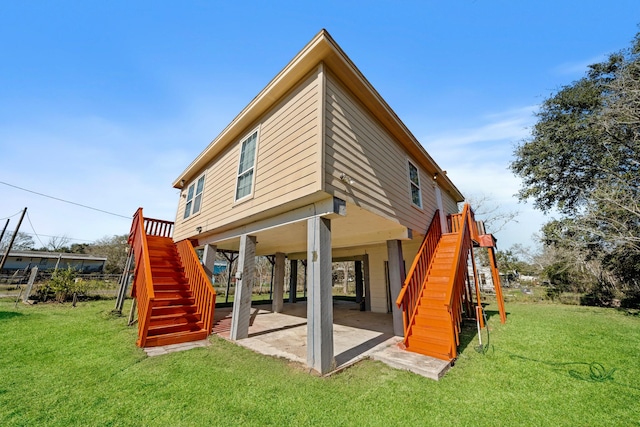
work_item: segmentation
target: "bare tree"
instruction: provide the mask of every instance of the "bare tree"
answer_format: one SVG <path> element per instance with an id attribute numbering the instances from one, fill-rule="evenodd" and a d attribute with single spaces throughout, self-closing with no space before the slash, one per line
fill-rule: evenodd
<path id="1" fill-rule="evenodd" d="M 475 193 L 466 198 L 465 202 L 470 204 L 474 211 L 476 219 L 483 221 L 488 232 L 497 233 L 502 230 L 505 226 L 511 222 L 517 222 L 516 219 L 520 212 L 516 210 L 505 210 L 489 195 L 482 193 Z"/>

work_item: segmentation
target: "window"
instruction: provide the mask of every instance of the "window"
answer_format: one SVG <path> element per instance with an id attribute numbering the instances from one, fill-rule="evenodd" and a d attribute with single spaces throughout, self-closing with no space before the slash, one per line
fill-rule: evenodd
<path id="1" fill-rule="evenodd" d="M 203 175 L 196 182 L 191 184 L 188 188 L 187 196 L 184 214 L 184 220 L 190 216 L 199 212 L 201 206 L 203 189 L 204 185 L 205 176 Z"/>
<path id="2" fill-rule="evenodd" d="M 411 197 L 412 202 L 416 207 L 422 208 L 421 195 L 420 183 L 419 176 L 419 172 L 416 166 L 409 161 L 408 164 L 409 170 L 409 174 Z"/>
<path id="3" fill-rule="evenodd" d="M 250 195 L 251 196 L 254 176 L 256 147 L 258 132 L 257 130 L 248 137 L 242 141 L 241 148 L 237 179 L 236 192 L 235 201 L 239 200 Z"/>

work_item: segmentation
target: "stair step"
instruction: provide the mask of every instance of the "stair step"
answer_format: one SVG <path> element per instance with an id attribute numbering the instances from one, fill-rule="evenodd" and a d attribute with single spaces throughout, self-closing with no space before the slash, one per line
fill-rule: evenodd
<path id="1" fill-rule="evenodd" d="M 195 300 L 192 296 L 188 297 L 174 298 L 164 298 L 156 296 L 153 303 L 154 307 L 152 308 L 155 309 L 160 307 L 173 306 L 188 306 L 195 305 Z"/>
<path id="2" fill-rule="evenodd" d="M 147 337 L 165 335 L 181 332 L 192 332 L 202 330 L 202 328 L 200 324 L 193 322 L 186 323 L 163 325 L 150 325 L 148 330 Z"/>
<path id="3" fill-rule="evenodd" d="M 199 331 L 185 332 L 181 332 L 158 336 L 153 336 L 147 338 L 145 346 L 148 347 L 162 346 L 206 339 L 209 336 L 205 330 L 201 330 Z"/>
<path id="4" fill-rule="evenodd" d="M 156 317 L 172 315 L 184 315 L 193 314 L 197 313 L 198 309 L 195 305 L 165 305 L 167 306 L 153 307 L 151 315 L 152 317 Z"/>
<path id="5" fill-rule="evenodd" d="M 157 291 L 154 289 L 156 299 L 175 299 L 190 298 L 193 296 L 190 290 L 159 290 Z"/>
<path id="6" fill-rule="evenodd" d="M 160 282 L 154 280 L 154 291 L 168 291 L 172 290 L 181 291 L 190 291 L 189 285 L 185 281 L 181 281 L 176 283 L 172 283 Z"/>
<path id="7" fill-rule="evenodd" d="M 451 340 L 441 337 L 436 337 L 420 336 L 413 334 L 408 337 L 406 346 L 410 351 L 423 352 L 429 352 L 434 353 L 446 358 L 451 359 L 451 351 L 452 345 Z"/>
<path id="8" fill-rule="evenodd" d="M 163 315 L 152 315 L 150 319 L 150 327 L 159 326 L 174 325 L 192 323 L 196 323 L 200 322 L 200 315 L 196 312 L 192 313 L 175 313 Z"/>
<path id="9" fill-rule="evenodd" d="M 414 326 L 423 327 L 428 327 L 449 328 L 451 324 L 451 319 L 449 315 L 444 316 L 428 314 L 424 314 L 420 315 L 416 315 L 414 319 Z"/>

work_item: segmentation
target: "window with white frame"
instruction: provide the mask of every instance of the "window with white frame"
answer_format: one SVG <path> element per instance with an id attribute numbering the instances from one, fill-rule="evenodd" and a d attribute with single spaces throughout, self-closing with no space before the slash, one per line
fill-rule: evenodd
<path id="1" fill-rule="evenodd" d="M 258 132 L 257 130 L 241 142 L 241 148 L 237 179 L 235 201 L 239 200 L 252 194 L 252 189 L 254 178 L 256 151 Z"/>
<path id="2" fill-rule="evenodd" d="M 190 216 L 195 214 L 199 212 L 200 210 L 202 199 L 202 192 L 203 194 L 205 176 L 203 174 L 197 181 L 193 183 L 188 187 L 187 196 L 184 214 L 183 218 L 186 219 Z"/>
<path id="3" fill-rule="evenodd" d="M 421 191 L 420 185 L 419 172 L 416 166 L 408 160 L 409 176 L 411 196 L 412 203 L 417 207 L 422 208 Z"/>

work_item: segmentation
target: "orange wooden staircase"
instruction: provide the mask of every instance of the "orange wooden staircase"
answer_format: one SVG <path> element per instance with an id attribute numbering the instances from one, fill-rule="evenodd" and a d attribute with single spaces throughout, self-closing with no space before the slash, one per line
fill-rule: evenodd
<path id="1" fill-rule="evenodd" d="M 198 259 L 191 242 L 187 240 L 176 243 L 170 238 L 173 222 L 143 218 L 141 207 L 134 216 L 129 242 L 134 252 L 136 264 L 132 294 L 136 298 L 138 313 L 138 336 L 137 345 L 141 347 L 149 347 L 180 343 L 205 339 L 211 332 L 216 295 Z"/>
<path id="2" fill-rule="evenodd" d="M 479 286 L 473 258 L 473 246 L 487 245 L 491 257 L 495 241 L 491 235 L 478 235 L 477 223 L 469 206 L 465 205 L 462 214 L 451 215 L 448 227 L 448 233 L 443 234 L 438 211 L 434 216 L 421 247 L 409 271 L 403 287 L 396 302 L 403 310 L 404 328 L 404 345 L 407 350 L 449 361 L 456 359 L 463 312 L 468 316 L 476 316 L 477 310 L 472 310 L 473 294 L 469 267 L 471 263 L 474 273 L 476 306 L 481 307 Z M 503 324 L 506 319 L 499 282 L 494 280 L 501 318 Z M 492 272 L 497 279 L 498 273 L 494 258 L 492 258 Z M 485 327 L 483 320 L 480 318 L 481 326 Z"/>

